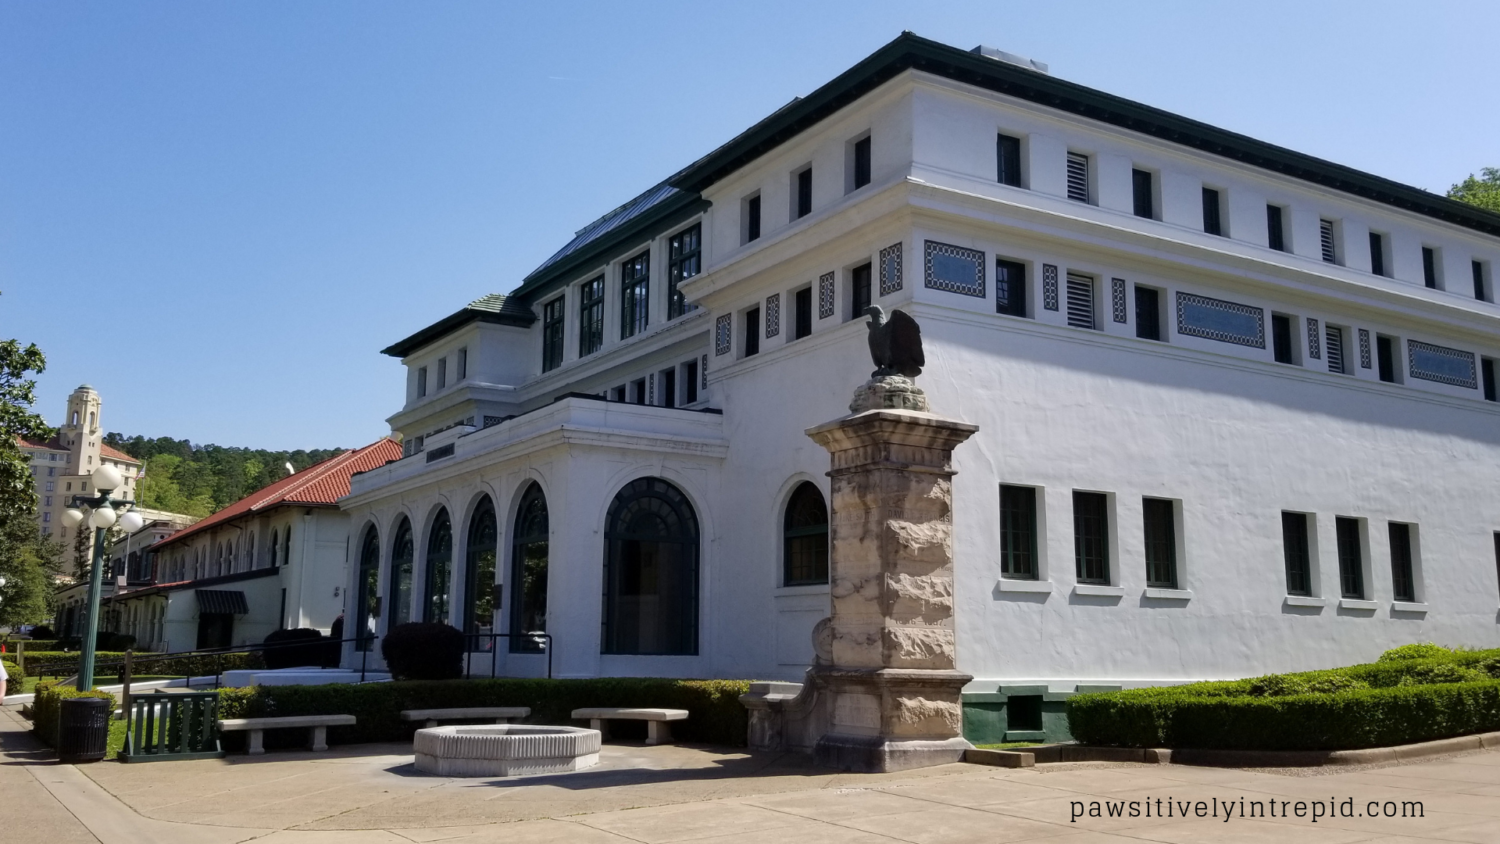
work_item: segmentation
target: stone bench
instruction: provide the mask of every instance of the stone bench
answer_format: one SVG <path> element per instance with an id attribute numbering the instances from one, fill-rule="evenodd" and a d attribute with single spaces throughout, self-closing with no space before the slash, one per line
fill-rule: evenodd
<path id="1" fill-rule="evenodd" d="M 440 721 L 447 720 L 491 719 L 497 724 L 506 724 L 512 719 L 520 719 L 529 716 L 531 711 L 529 707 L 471 707 L 467 708 L 440 708 L 402 711 L 401 718 L 406 721 L 424 721 L 426 728 L 437 727 Z"/>
<path id="2" fill-rule="evenodd" d="M 592 730 L 598 730 L 602 738 L 608 738 L 607 720 L 639 720 L 648 722 L 648 732 L 647 745 L 656 745 L 671 742 L 670 726 L 668 722 L 687 719 L 689 715 L 688 710 L 647 708 L 582 708 L 572 711 L 572 718 L 578 720 L 588 719 Z"/>
<path id="3" fill-rule="evenodd" d="M 310 730 L 310 746 L 313 751 L 327 751 L 326 732 L 328 726 L 354 725 L 357 719 L 352 715 L 310 715 L 298 716 L 231 719 L 217 721 L 220 732 L 246 731 L 250 732 L 248 755 L 264 755 L 263 739 L 264 731 L 270 729 L 305 728 Z"/>

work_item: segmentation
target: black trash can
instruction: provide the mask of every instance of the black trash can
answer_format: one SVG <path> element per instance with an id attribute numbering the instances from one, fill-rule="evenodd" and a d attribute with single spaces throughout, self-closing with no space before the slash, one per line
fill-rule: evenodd
<path id="1" fill-rule="evenodd" d="M 74 764 L 101 761 L 106 755 L 111 713 L 110 700 L 96 697 L 64 698 L 60 703 L 57 750 L 61 763 Z"/>

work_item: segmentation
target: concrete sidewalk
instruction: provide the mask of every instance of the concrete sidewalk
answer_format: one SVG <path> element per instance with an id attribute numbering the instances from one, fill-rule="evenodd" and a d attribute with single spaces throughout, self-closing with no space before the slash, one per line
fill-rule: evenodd
<path id="1" fill-rule="evenodd" d="M 803 756 L 725 752 L 715 748 L 607 745 L 600 767 L 577 773 L 516 779 L 447 779 L 415 773 L 409 746 L 377 745 L 176 763 L 57 766 L 22 731 L 30 725 L 10 713 L 0 718 L 0 840 L 202 843 L 256 841 L 278 844 L 344 844 L 350 842 L 707 842 L 798 840 L 822 842 L 1001 842 L 1055 839 L 1070 844 L 1145 842 L 1485 842 L 1500 842 L 1500 751 L 1483 751 L 1408 765 L 1290 771 L 1247 771 L 1164 765 L 1064 765 L 1018 770 L 953 765 L 894 775 L 844 774 L 813 768 Z M 1296 802 L 1330 800 L 1353 808 L 1354 817 L 1296 818 Z M 1243 801 L 1248 813 L 1271 804 L 1277 817 L 1224 819 L 1222 806 Z M 1421 817 L 1368 817 L 1372 800 L 1378 816 L 1388 804 L 1399 816 L 1402 803 L 1421 803 Z M 1189 812 L 1159 818 L 1168 800 Z M 1218 817 L 1197 817 L 1197 802 L 1217 813 Z"/>

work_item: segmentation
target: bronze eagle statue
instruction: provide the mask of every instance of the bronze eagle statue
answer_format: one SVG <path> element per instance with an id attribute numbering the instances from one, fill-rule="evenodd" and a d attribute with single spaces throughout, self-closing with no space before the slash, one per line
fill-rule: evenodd
<path id="1" fill-rule="evenodd" d="M 888 322 L 883 309 L 878 306 L 869 306 L 865 312 L 870 318 L 868 324 L 868 342 L 872 360 L 877 368 L 872 374 L 872 378 L 899 374 L 912 379 L 920 374 L 925 363 L 920 329 L 916 321 L 907 313 L 898 309 L 894 309 Z"/>

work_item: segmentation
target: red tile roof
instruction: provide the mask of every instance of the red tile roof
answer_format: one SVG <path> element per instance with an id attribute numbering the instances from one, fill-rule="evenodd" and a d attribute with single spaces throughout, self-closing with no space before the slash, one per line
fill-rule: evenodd
<path id="1" fill-rule="evenodd" d="M 59 438 L 55 437 L 49 441 L 42 441 L 18 436 L 17 441 L 21 447 L 45 449 L 60 451 L 68 450 L 60 444 Z"/>
<path id="2" fill-rule="evenodd" d="M 61 437 L 57 436 L 47 441 L 36 440 L 18 436 L 17 440 L 22 447 L 47 449 L 57 451 L 69 451 L 67 447 L 62 444 Z M 125 453 L 106 444 L 101 443 L 100 448 L 101 456 L 117 461 L 140 465 L 141 461 Z"/>
<path id="3" fill-rule="evenodd" d="M 389 438 L 383 439 L 359 449 L 347 451 L 274 483 L 175 533 L 157 543 L 154 547 L 160 548 L 207 529 L 239 517 L 262 512 L 278 506 L 333 506 L 339 498 L 349 494 L 351 476 L 356 473 L 372 470 L 402 457 L 402 445 Z"/>
<path id="4" fill-rule="evenodd" d="M 106 444 L 101 443 L 100 448 L 101 456 L 123 462 L 139 464 L 141 461 L 125 453 Z"/>

